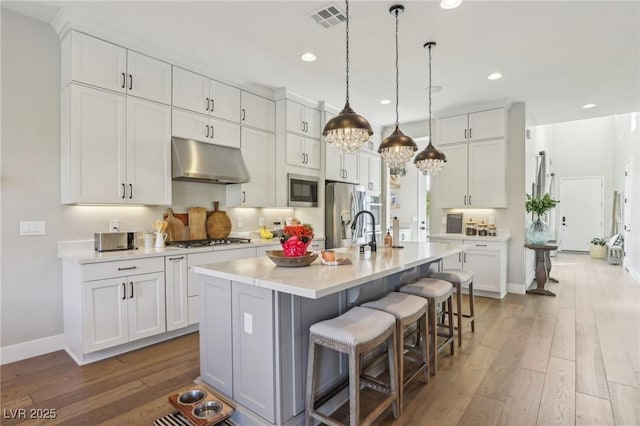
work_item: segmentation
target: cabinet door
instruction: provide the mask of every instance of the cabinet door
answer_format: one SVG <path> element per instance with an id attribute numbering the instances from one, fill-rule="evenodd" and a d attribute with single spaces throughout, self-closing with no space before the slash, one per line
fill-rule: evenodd
<path id="1" fill-rule="evenodd" d="M 233 369 L 229 367 L 232 365 L 232 314 L 231 281 L 203 275 L 199 275 L 201 281 L 200 310 L 200 367 L 201 377 L 206 383 L 230 397 L 233 397 Z M 213 305 L 216 309 L 210 309 Z"/>
<path id="2" fill-rule="evenodd" d="M 209 138 L 205 140 L 205 142 L 237 148 L 241 148 L 241 138 L 240 125 L 238 124 L 223 120 L 219 120 L 214 118 L 210 118 L 209 125 Z"/>
<path id="3" fill-rule="evenodd" d="M 304 166 L 312 169 L 319 170 L 321 161 L 320 158 L 320 140 L 312 138 L 306 138 L 304 145 L 304 152 L 306 155 Z"/>
<path id="4" fill-rule="evenodd" d="M 469 140 L 477 140 L 495 138 L 503 138 L 505 135 L 505 112 L 503 108 L 473 113 L 469 114 Z"/>
<path id="5" fill-rule="evenodd" d="M 210 80 L 210 96 L 211 101 L 210 114 L 215 117 L 231 121 L 236 123 L 240 123 L 240 89 L 214 80 Z"/>
<path id="6" fill-rule="evenodd" d="M 289 133 L 286 136 L 286 158 L 287 164 L 297 166 L 304 166 L 306 161 L 305 148 L 305 137 Z"/>
<path id="7" fill-rule="evenodd" d="M 325 151 L 325 178 L 328 180 L 339 181 L 343 180 L 344 176 L 342 166 L 342 160 L 341 156 L 335 148 L 329 144 L 323 143 Z"/>
<path id="8" fill-rule="evenodd" d="M 243 157 L 250 175 L 250 181 L 242 185 L 242 190 L 245 192 L 243 205 L 253 207 L 271 207 L 275 206 L 276 174 L 275 166 L 276 162 L 275 154 L 276 150 L 275 134 L 242 127 L 242 151 Z"/>
<path id="9" fill-rule="evenodd" d="M 305 124 L 305 133 L 309 136 L 315 138 L 319 138 L 321 135 L 321 124 L 320 111 L 312 108 L 307 107 L 305 110 L 305 114 L 304 118 Z"/>
<path id="10" fill-rule="evenodd" d="M 172 198 L 171 163 L 171 106 L 164 105 L 132 97 L 127 97 L 127 203 L 150 205 L 170 205 Z"/>
<path id="11" fill-rule="evenodd" d="M 84 340 L 83 351 L 88 353 L 118 345 L 128 342 L 127 301 L 128 284 L 126 277 L 92 281 L 83 283 L 83 310 Z"/>
<path id="12" fill-rule="evenodd" d="M 375 191 L 381 191 L 381 169 L 382 165 L 381 158 L 377 155 L 369 155 L 368 163 L 368 167 L 370 187 L 366 187 L 370 190 Z"/>
<path id="13" fill-rule="evenodd" d="M 209 135 L 211 134 L 209 126 L 209 117 L 203 115 L 195 114 L 175 109 L 172 109 L 172 136 L 204 142 L 210 142 Z"/>
<path id="14" fill-rule="evenodd" d="M 172 65 L 147 56 L 131 51 L 127 51 L 127 93 L 131 95 L 166 104 L 171 104 L 172 76 Z"/>
<path id="15" fill-rule="evenodd" d="M 272 132 L 275 131 L 275 103 L 268 99 L 243 91 L 241 93 L 241 124 L 244 125 Z"/>
<path id="16" fill-rule="evenodd" d="M 166 317 L 167 331 L 170 331 L 188 326 L 189 325 L 188 310 L 187 264 L 186 255 L 179 256 L 165 256 L 165 279 L 166 301 Z"/>
<path id="17" fill-rule="evenodd" d="M 286 130 L 290 132 L 294 132 L 300 134 L 304 134 L 305 127 L 304 122 L 304 113 L 305 107 L 302 105 L 292 101 L 286 99 Z"/>
<path id="18" fill-rule="evenodd" d="M 474 289 L 488 291 L 500 294 L 501 270 L 499 251 L 470 248 L 464 252 L 464 268 L 473 271 L 474 279 Z"/>
<path id="19" fill-rule="evenodd" d="M 119 92 L 124 93 L 126 85 L 126 49 L 121 47 L 87 35 L 73 31 L 69 34 L 71 38 L 71 80 L 80 82 Z"/>
<path id="20" fill-rule="evenodd" d="M 359 162 L 358 160 L 359 180 L 359 184 L 365 187 L 367 190 L 370 189 L 369 168 L 369 155 L 364 152 L 359 152 L 358 154 Z"/>
<path id="21" fill-rule="evenodd" d="M 267 289 L 239 283 L 233 281 L 232 286 L 233 370 L 233 399 L 248 408 L 270 422 L 275 422 L 275 408 L 274 345 L 273 292 Z"/>
<path id="22" fill-rule="evenodd" d="M 441 147 L 442 152 L 445 153 L 447 161 L 444 168 L 435 178 L 437 186 L 438 205 L 443 208 L 462 207 L 466 206 L 467 198 L 467 176 L 468 172 L 467 157 L 467 143 Z"/>
<path id="23" fill-rule="evenodd" d="M 204 114 L 209 114 L 210 105 L 209 82 L 208 78 L 198 74 L 173 66 L 173 91 L 172 102 L 173 106 Z"/>
<path id="24" fill-rule="evenodd" d="M 164 272 L 132 276 L 128 277 L 127 288 L 129 335 L 129 340 L 131 341 L 151 336 L 165 332 L 166 327 L 165 289 Z"/>
<path id="25" fill-rule="evenodd" d="M 437 135 L 438 145 L 458 142 L 462 142 L 468 140 L 468 124 L 467 120 L 468 118 L 467 114 L 438 119 L 437 122 Z"/>
<path id="26" fill-rule="evenodd" d="M 475 208 L 496 208 L 507 207 L 507 188 L 506 184 L 507 180 L 506 149 L 506 143 L 504 139 L 499 139 L 480 142 L 469 143 L 469 168 L 468 191 L 469 195 L 468 202 L 468 206 Z"/>
<path id="27" fill-rule="evenodd" d="M 66 90 L 71 91 L 63 94 L 63 104 L 68 102 L 69 135 L 63 138 L 62 145 L 63 203 L 87 203 L 116 204 L 125 202 L 126 172 L 126 96 L 72 84 Z"/>
<path id="28" fill-rule="evenodd" d="M 359 172 L 358 163 L 359 161 L 358 154 L 350 154 L 346 153 L 342 155 L 342 166 L 344 174 L 344 181 L 347 182 L 357 184 L 359 183 Z"/>

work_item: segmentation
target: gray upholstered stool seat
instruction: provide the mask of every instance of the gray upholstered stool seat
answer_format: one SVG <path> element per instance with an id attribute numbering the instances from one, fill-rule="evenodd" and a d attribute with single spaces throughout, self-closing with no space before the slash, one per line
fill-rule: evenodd
<path id="1" fill-rule="evenodd" d="M 470 322 L 472 332 L 475 332 L 474 305 L 473 272 L 465 269 L 445 269 L 445 270 L 431 273 L 430 278 L 445 280 L 452 283 L 456 292 L 456 303 L 457 307 L 456 314 L 457 318 L 458 340 L 458 345 L 462 345 L 462 317 L 467 318 Z M 462 304 L 461 287 L 465 287 L 468 288 L 469 294 L 469 314 L 462 313 Z"/>
<path id="2" fill-rule="evenodd" d="M 400 382 L 398 392 L 398 403 L 399 414 L 402 415 L 404 387 L 422 372 L 426 383 L 428 383 L 429 376 L 428 331 L 427 312 L 428 300 L 422 297 L 396 292 L 392 292 L 380 299 L 366 303 L 361 306 L 386 312 L 393 315 L 396 319 L 396 344 L 398 356 L 398 373 Z M 417 346 L 405 347 L 405 328 L 417 322 Z M 405 355 L 416 362 L 419 366 L 405 378 L 404 369 L 404 361 Z M 421 357 L 417 360 L 411 356 L 417 352 Z"/>
<path id="3" fill-rule="evenodd" d="M 323 346 L 349 355 L 349 387 L 350 425 L 370 424 L 391 405 L 394 417 L 398 418 L 398 384 L 396 340 L 396 321 L 393 315 L 377 310 L 361 307 L 355 307 L 340 316 L 313 324 L 310 328 L 308 363 L 305 406 L 305 425 L 311 426 L 314 418 L 330 425 L 341 424 L 315 409 L 315 395 L 317 375 L 317 367 L 316 360 L 319 346 Z M 389 385 L 385 384 L 374 378 L 361 374 L 361 356 L 386 342 L 389 368 Z M 360 392 L 361 384 L 388 395 L 377 407 L 370 411 L 364 420 L 360 421 Z"/>
<path id="4" fill-rule="evenodd" d="M 450 282 L 442 280 L 430 278 L 422 278 L 417 281 L 400 287 L 400 292 L 423 297 L 428 299 L 428 315 L 430 332 L 431 370 L 433 374 L 437 373 L 437 355 L 449 345 L 451 354 L 454 355 L 454 331 L 452 302 L 453 286 Z M 438 333 L 438 322 L 436 316 L 436 304 L 443 303 L 443 308 L 442 313 L 445 313 L 444 306 L 445 302 L 447 306 L 446 312 L 448 319 L 447 333 Z M 439 346 L 437 343 L 437 336 L 446 338 Z"/>

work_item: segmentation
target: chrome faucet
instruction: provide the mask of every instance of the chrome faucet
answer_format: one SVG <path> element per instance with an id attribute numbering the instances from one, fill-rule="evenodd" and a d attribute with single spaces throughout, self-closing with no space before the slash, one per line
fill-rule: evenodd
<path id="1" fill-rule="evenodd" d="M 372 212 L 366 210 L 362 210 L 357 213 L 353 219 L 351 226 L 352 231 L 355 230 L 358 220 L 359 216 L 363 214 L 367 214 L 371 217 L 372 229 L 372 240 L 366 244 L 370 246 L 372 252 L 377 252 L 377 247 L 375 235 L 375 218 Z"/>

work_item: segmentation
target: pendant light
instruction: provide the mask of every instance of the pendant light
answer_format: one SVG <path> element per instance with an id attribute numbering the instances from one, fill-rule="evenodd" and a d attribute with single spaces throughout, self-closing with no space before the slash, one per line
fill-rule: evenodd
<path id="1" fill-rule="evenodd" d="M 428 92 L 428 122 L 429 134 L 428 138 L 429 142 L 427 147 L 415 156 L 414 162 L 417 168 L 425 175 L 436 175 L 441 171 L 445 164 L 446 160 L 445 154 L 441 151 L 435 148 L 432 143 L 432 129 L 431 125 L 432 117 L 431 106 L 432 84 L 431 53 L 431 49 L 436 46 L 436 42 L 426 42 L 423 47 L 428 48 L 429 81 Z"/>
<path id="2" fill-rule="evenodd" d="M 395 130 L 381 144 L 378 150 L 387 165 L 391 168 L 404 168 L 418 148 L 416 144 L 411 137 L 404 135 L 399 128 L 399 70 L 398 25 L 398 17 L 400 13 L 404 12 L 404 6 L 400 5 L 394 5 L 388 11 L 395 16 L 395 51 L 396 59 L 395 63 L 396 73 L 396 107 L 395 111 L 396 115 L 395 126 Z"/>
<path id="3" fill-rule="evenodd" d="M 371 126 L 367 120 L 353 111 L 349 104 L 349 1 L 346 0 L 346 102 L 344 107 L 340 114 L 327 122 L 322 133 L 325 141 L 330 144 L 334 144 L 339 153 L 355 153 L 367 141 L 373 133 Z"/>

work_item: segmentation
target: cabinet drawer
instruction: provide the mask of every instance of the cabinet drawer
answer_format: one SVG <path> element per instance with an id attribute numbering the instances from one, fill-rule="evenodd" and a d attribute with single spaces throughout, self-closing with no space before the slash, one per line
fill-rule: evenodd
<path id="1" fill-rule="evenodd" d="M 164 257 L 155 257 L 153 258 L 135 259 L 123 261 L 104 262 L 86 265 L 83 268 L 83 281 L 89 281 L 110 278 L 143 274 L 155 272 L 164 272 Z"/>
<path id="2" fill-rule="evenodd" d="M 482 241 L 474 241 L 464 240 L 465 249 L 480 250 L 497 251 L 501 251 L 502 242 Z"/>

